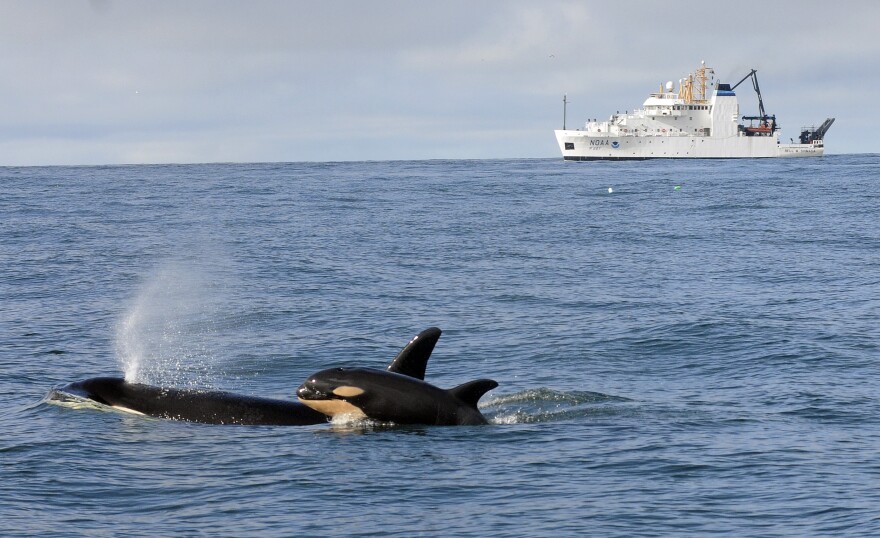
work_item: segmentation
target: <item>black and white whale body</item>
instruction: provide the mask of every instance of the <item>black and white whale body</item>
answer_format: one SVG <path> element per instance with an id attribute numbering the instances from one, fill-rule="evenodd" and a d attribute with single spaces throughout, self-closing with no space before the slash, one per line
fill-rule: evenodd
<path id="1" fill-rule="evenodd" d="M 72 394 L 127 412 L 161 418 L 211 424 L 274 425 L 307 425 L 327 422 L 327 417 L 298 402 L 241 395 L 223 391 L 213 391 L 159 387 L 137 383 L 129 383 L 122 378 L 112 377 L 98 377 L 72 383 L 59 389 L 62 393 Z"/>
<path id="2" fill-rule="evenodd" d="M 476 406 L 482 395 L 498 386 L 497 382 L 487 379 L 481 379 L 469 382 L 449 390 L 442 389 L 416 378 L 387 371 L 365 368 L 338 368 L 321 371 L 311 376 L 296 392 L 301 402 L 331 417 L 345 415 L 355 418 L 365 418 L 397 424 L 450 425 L 479 425 L 488 423 Z"/>
<path id="3" fill-rule="evenodd" d="M 431 328 L 422 333 L 410 342 L 411 352 L 399 355 L 385 371 L 366 368 L 339 368 L 324 370 L 313 375 L 298 389 L 297 396 L 301 402 L 330 417 L 347 416 L 400 424 L 448 425 L 479 425 L 488 423 L 477 407 L 479 398 L 499 385 L 492 379 L 478 379 L 446 391 L 423 381 L 427 361 L 442 331 L 436 328 Z"/>
<path id="4" fill-rule="evenodd" d="M 130 383 L 119 377 L 97 377 L 72 383 L 53 391 L 60 395 L 68 394 L 83 398 L 127 412 L 161 418 L 211 424 L 270 425 L 308 425 L 328 422 L 328 416 L 300 402 L 241 395 L 229 392 L 159 387 L 137 383 Z M 388 367 L 389 372 L 398 372 L 423 376 L 428 359 L 440 335 L 440 329 L 429 328 L 415 337 L 405 346 Z"/>

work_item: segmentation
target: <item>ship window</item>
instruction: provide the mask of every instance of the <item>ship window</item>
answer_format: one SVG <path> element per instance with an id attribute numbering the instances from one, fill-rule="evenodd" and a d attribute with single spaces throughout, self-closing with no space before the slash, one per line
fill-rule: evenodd
<path id="1" fill-rule="evenodd" d="M 570 142 L 565 142 L 565 150 L 574 150 L 574 143 Z"/>

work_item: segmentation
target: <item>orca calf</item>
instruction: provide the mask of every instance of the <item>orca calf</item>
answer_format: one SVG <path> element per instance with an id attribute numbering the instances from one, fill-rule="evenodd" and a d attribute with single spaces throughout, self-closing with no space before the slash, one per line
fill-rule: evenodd
<path id="1" fill-rule="evenodd" d="M 498 386 L 497 382 L 487 379 L 481 379 L 469 382 L 449 390 L 439 388 L 416 378 L 392 372 L 366 368 L 336 368 L 319 372 L 310 377 L 297 391 L 297 396 L 302 403 L 333 418 L 342 415 L 400 424 L 449 425 L 478 425 L 489 423 L 478 409 L 477 404 L 482 395 Z"/>
<path id="2" fill-rule="evenodd" d="M 328 422 L 328 416 L 300 402 L 247 396 L 221 391 L 214 391 L 160 387 L 137 383 L 131 383 L 117 377 L 98 377 L 68 384 L 52 392 L 65 393 L 84 398 L 127 412 L 161 418 L 211 424 L 272 425 L 307 425 Z M 388 367 L 388 371 L 411 375 L 423 375 L 429 357 L 440 335 L 440 329 L 429 328 L 415 337 L 405 346 Z"/>
<path id="3" fill-rule="evenodd" d="M 332 418 L 345 415 L 354 418 L 367 418 L 379 421 L 400 424 L 446 425 L 477 425 L 489 423 L 477 408 L 478 400 L 487 392 L 499 386 L 495 380 L 481 379 L 469 382 L 449 390 L 442 389 L 423 381 L 428 358 L 440 334 L 440 330 L 432 327 L 434 339 L 427 353 L 422 352 L 395 359 L 387 371 L 365 368 L 339 368 L 324 370 L 313 375 L 297 390 L 297 396 L 302 403 Z M 418 345 L 417 337 L 410 345 Z"/>

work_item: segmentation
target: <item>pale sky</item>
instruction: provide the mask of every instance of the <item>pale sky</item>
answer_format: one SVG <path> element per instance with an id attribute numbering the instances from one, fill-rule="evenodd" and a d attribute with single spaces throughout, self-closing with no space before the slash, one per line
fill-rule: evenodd
<path id="1" fill-rule="evenodd" d="M 637 107 L 666 80 L 678 81 L 705 61 L 722 81 L 735 82 L 756 67 L 767 112 L 776 115 L 785 141 L 798 135 L 801 126 L 821 123 L 828 115 L 838 118 L 826 137 L 827 153 L 880 153 L 880 106 L 880 1 L 637 1 L 358 1 L 0 0 L 0 165 L 309 161 L 468 158 L 560 157 L 552 130 L 562 126 L 562 94 L 568 94 L 568 127 Z M 742 113 L 757 113 L 757 101 L 748 81 L 737 89 Z"/>

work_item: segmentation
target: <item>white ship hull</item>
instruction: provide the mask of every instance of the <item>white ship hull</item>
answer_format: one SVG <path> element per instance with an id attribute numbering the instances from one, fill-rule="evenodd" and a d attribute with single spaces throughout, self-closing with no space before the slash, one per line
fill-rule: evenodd
<path id="1" fill-rule="evenodd" d="M 585 161 L 590 160 L 636 160 L 658 158 L 757 158 L 820 156 L 824 154 L 824 146 L 821 142 L 810 144 L 780 144 L 777 136 L 736 136 L 725 138 L 717 138 L 701 136 L 594 136 L 587 132 L 578 130 L 555 130 L 556 138 L 561 152 L 565 160 Z"/>

